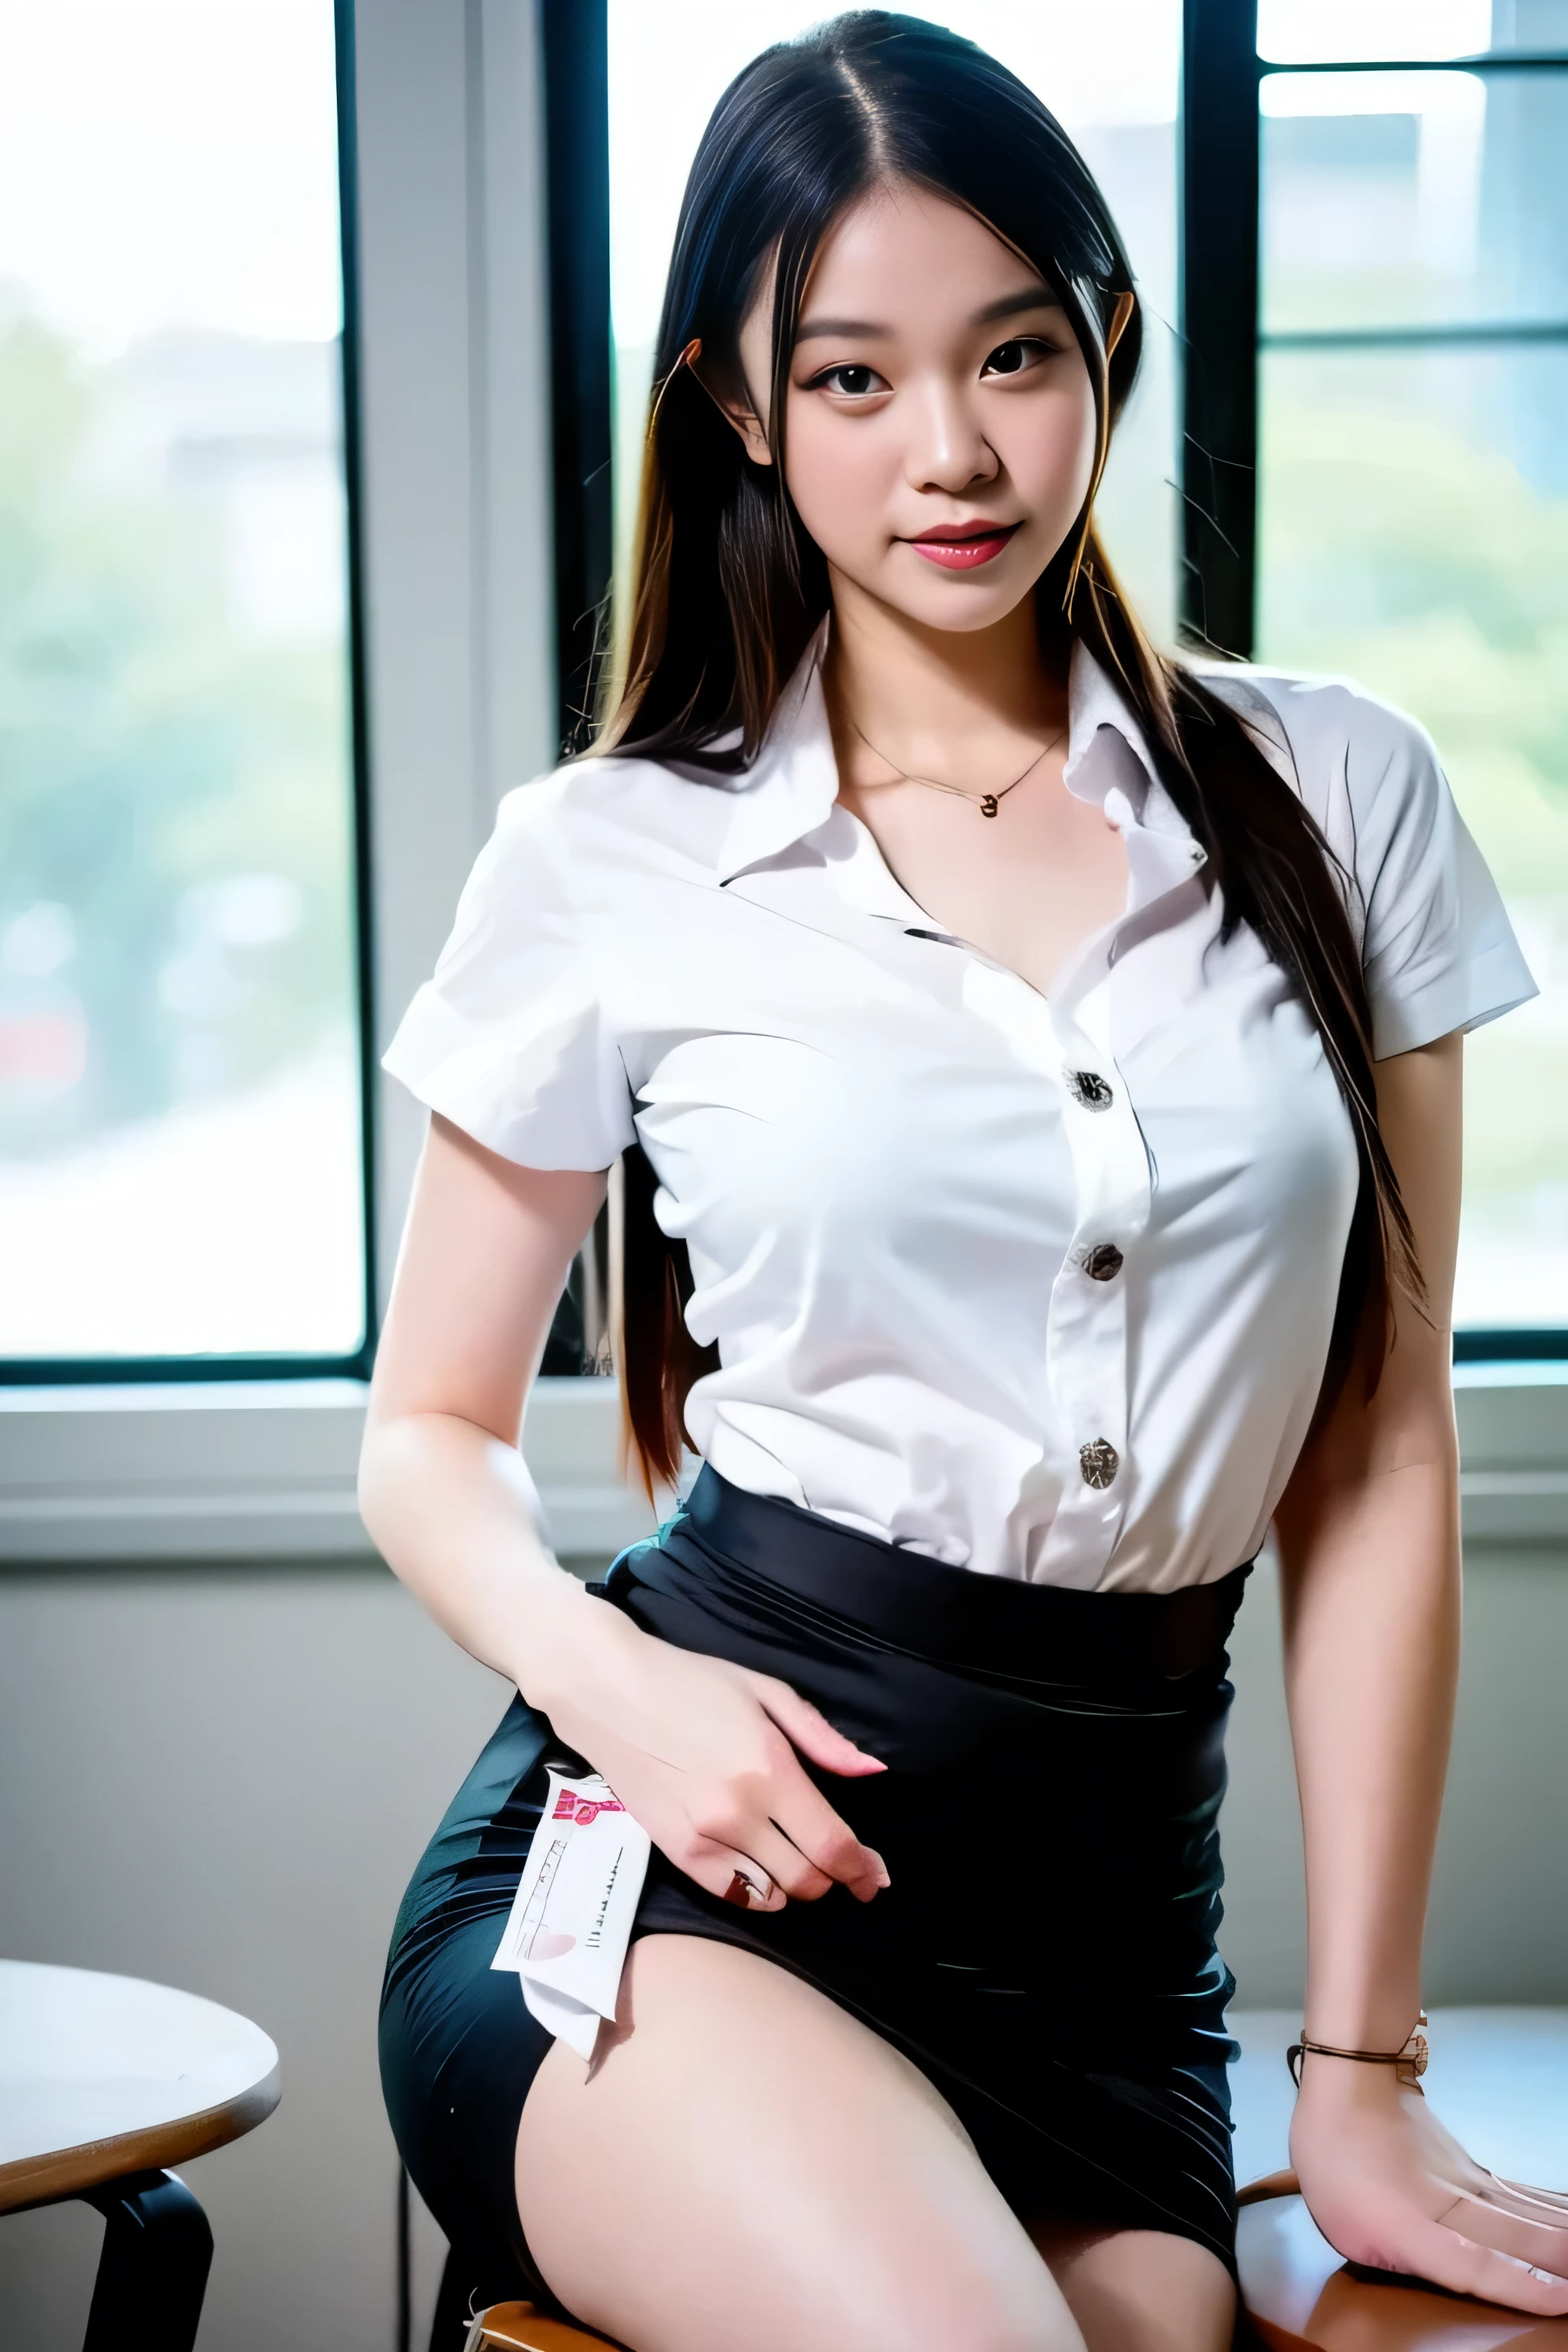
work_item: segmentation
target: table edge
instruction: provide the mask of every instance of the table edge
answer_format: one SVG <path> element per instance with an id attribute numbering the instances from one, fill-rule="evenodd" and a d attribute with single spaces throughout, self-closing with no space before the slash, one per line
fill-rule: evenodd
<path id="1" fill-rule="evenodd" d="M 227 2100 L 204 2110 L 101 2139 L 19 2158 L 0 2167 L 0 2214 L 73 2199 L 85 2191 L 138 2171 L 166 2168 L 214 2150 L 251 2132 L 273 2112 L 280 2098 L 280 2066 L 276 2060 L 267 2075 Z"/>

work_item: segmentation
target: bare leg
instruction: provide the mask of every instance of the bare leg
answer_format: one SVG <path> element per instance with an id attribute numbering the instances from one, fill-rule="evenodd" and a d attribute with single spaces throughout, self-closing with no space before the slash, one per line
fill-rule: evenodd
<path id="1" fill-rule="evenodd" d="M 666 1936 L 640 1939 L 628 1960 L 620 2025 L 591 2070 L 559 2042 L 541 2068 L 526 2103 L 517 2147 L 517 2201 L 531 2249 L 550 2285 L 574 2314 L 641 2352 L 1084 2352 L 1082 2336 L 1047 2268 L 984 2170 L 958 2121 L 925 2078 L 888 2044 L 816 1990 L 761 1958 L 705 1938 Z"/>
<path id="2" fill-rule="evenodd" d="M 1194 2242 L 1172 2233 L 1122 2229 L 1091 2229 L 1044 2221 L 1030 2231 L 1072 2311 L 1089 2352 L 1229 2352 L 1235 2322 L 1236 2294 L 1233 2282 L 1217 2256 Z"/>

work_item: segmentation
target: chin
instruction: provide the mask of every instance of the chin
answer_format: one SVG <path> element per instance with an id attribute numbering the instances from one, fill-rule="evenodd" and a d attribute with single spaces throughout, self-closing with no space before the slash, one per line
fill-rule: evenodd
<path id="1" fill-rule="evenodd" d="M 928 585 L 922 581 L 913 593 L 907 579 L 883 592 L 885 600 L 909 618 L 928 627 L 957 634 L 980 633 L 1005 619 L 1032 593 L 1037 575 L 981 583 L 973 576 L 940 575 Z"/>

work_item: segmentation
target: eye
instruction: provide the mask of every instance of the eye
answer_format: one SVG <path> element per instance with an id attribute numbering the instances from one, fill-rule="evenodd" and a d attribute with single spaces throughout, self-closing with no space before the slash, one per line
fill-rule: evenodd
<path id="1" fill-rule="evenodd" d="M 988 355 L 982 371 L 982 375 L 1009 376 L 1027 372 L 1046 357 L 1053 355 L 1058 347 L 1042 337 L 1021 337 L 1013 339 L 998 346 Z"/>
<path id="2" fill-rule="evenodd" d="M 889 388 L 879 373 L 863 363 L 846 363 L 826 370 L 812 380 L 809 389 L 826 391 L 847 399 L 858 400 Z"/>

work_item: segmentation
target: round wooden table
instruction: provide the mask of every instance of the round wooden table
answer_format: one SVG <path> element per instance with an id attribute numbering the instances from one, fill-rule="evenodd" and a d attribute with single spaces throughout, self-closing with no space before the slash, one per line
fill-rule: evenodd
<path id="1" fill-rule="evenodd" d="M 270 2115 L 279 2096 L 278 2052 L 269 2038 L 249 2021 L 197 1996 L 142 1980 L 58 1967 L 0 1959 L 0 2214 L 80 2197 L 106 2215 L 106 2231 L 83 2352 L 188 2352 L 194 2345 L 213 2242 L 201 2205 L 166 2168 L 240 2137 Z"/>

